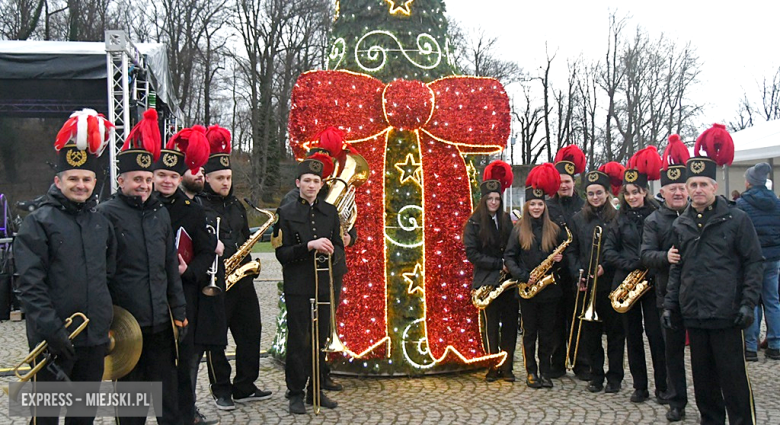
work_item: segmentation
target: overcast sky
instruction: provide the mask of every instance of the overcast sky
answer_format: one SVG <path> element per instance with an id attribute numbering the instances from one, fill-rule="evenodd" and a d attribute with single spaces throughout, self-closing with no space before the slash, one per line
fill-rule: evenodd
<path id="1" fill-rule="evenodd" d="M 572 1 L 469 0 L 445 0 L 449 17 L 458 21 L 465 29 L 484 28 L 488 34 L 499 36 L 505 58 L 517 62 L 529 72 L 533 72 L 545 63 L 545 40 L 551 53 L 558 51 L 553 67 L 565 74 L 567 58 L 575 58 L 582 53 L 587 58 L 601 58 L 606 53 L 609 11 L 617 10 L 619 17 L 629 14 L 631 18 L 625 32 L 631 34 L 636 25 L 642 26 L 654 40 L 662 33 L 677 40 L 681 47 L 689 40 L 696 49 L 702 63 L 701 83 L 692 98 L 706 105 L 702 119 L 704 124 L 732 120 L 744 90 L 754 97 L 757 92 L 756 80 L 772 76 L 780 64 L 778 22 L 780 4 L 773 1 L 714 2 L 707 6 L 705 2 L 684 0 L 626 1 L 604 0 Z M 565 84 L 565 79 L 556 79 L 554 83 Z"/>

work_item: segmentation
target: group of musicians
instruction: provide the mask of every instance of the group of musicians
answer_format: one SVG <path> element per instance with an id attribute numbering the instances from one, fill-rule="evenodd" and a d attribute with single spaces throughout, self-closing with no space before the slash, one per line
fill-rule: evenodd
<path id="1" fill-rule="evenodd" d="M 484 344 L 490 353 L 506 350 L 509 358 L 501 365 L 488 370 L 486 381 L 514 381 L 512 359 L 519 302 L 523 330 L 522 343 L 528 388 L 552 388 L 553 381 L 572 369 L 578 379 L 588 381 L 588 392 L 619 393 L 624 375 L 624 352 L 627 345 L 629 367 L 634 387 L 629 401 L 639 404 L 650 398 L 643 332 L 650 346 L 656 402 L 670 406 L 666 416 L 669 422 L 684 420 L 687 401 L 684 356 L 686 330 L 689 335 L 694 392 L 703 424 L 724 424 L 727 414 L 731 424 L 755 424 L 755 410 L 744 354 L 743 330 L 752 324 L 754 307 L 758 302 L 763 265 L 760 245 L 750 218 L 725 198 L 717 195 L 717 169 L 733 159 L 733 141 L 723 126 L 716 124 L 698 137 L 693 158 L 677 135 L 671 135 L 662 160 L 655 147 L 639 150 L 624 167 L 613 161 L 585 174 L 585 156 L 575 145 L 560 149 L 553 164 L 543 164 L 532 169 L 526 181 L 526 196 L 521 217 L 508 235 L 502 197 L 505 186 L 490 173 L 502 164 L 489 164 L 481 186 L 482 199 L 464 227 L 464 240 L 467 256 L 474 266 L 474 290 L 489 284 L 498 292 L 511 277 L 521 289 L 500 293 L 485 309 Z M 645 292 L 635 292 L 628 306 L 617 302 L 613 290 L 638 288 L 641 279 Z M 553 275 L 555 283 L 542 285 L 531 298 L 521 295 L 525 289 L 544 280 L 538 269 Z M 660 200 L 651 195 L 649 181 L 661 179 Z M 576 175 L 580 174 L 585 201 L 573 190 Z M 606 334 L 606 374 L 603 338 Z M 619 197 L 619 207 L 613 207 L 614 196 Z M 708 154 L 699 156 L 699 147 Z"/>

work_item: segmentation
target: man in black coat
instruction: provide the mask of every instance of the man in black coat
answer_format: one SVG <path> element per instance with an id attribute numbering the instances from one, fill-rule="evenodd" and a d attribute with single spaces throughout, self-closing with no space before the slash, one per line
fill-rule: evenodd
<path id="1" fill-rule="evenodd" d="M 679 164 L 670 166 L 662 172 L 660 193 L 664 203 L 645 220 L 640 253 L 643 265 L 651 270 L 655 276 L 656 305 L 659 310 L 663 310 L 663 301 L 666 295 L 669 270 L 672 265 L 678 263 L 680 258 L 679 251 L 675 244 L 674 234 L 672 230 L 673 223 L 688 205 L 688 193 L 685 185 L 686 175 L 685 165 Z M 669 400 L 670 409 L 666 416 L 669 421 L 674 422 L 682 420 L 685 416 L 685 407 L 687 403 L 687 385 L 684 359 L 686 332 L 682 319 L 679 315 L 674 315 L 674 329 L 664 329 L 667 375 L 672 394 Z"/>
<path id="2" fill-rule="evenodd" d="M 116 273 L 109 286 L 114 303 L 128 310 L 137 320 L 143 335 L 143 348 L 140 359 L 134 369 L 121 380 L 126 381 L 161 381 L 163 389 L 163 403 L 162 416 L 157 416 L 158 424 L 179 423 L 176 363 L 176 342 L 173 331 L 173 326 L 177 327 L 179 339 L 185 337 L 187 330 L 186 303 L 180 278 L 174 237 L 169 214 L 152 190 L 153 175 L 152 171 L 153 155 L 146 150 L 130 148 L 118 154 L 118 165 L 121 173 L 118 178 L 119 190 L 111 199 L 99 205 L 98 210 L 113 223 L 118 242 L 118 252 Z M 122 418 L 121 423 L 144 423 L 145 418 Z"/>
<path id="3" fill-rule="evenodd" d="M 211 351 L 209 355 L 214 367 L 221 368 L 227 365 L 227 370 L 215 369 L 217 381 L 212 384 L 212 392 L 216 399 L 217 407 L 223 410 L 232 410 L 234 401 L 240 403 L 269 399 L 272 393 L 258 388 L 254 382 L 259 377 L 260 357 L 260 345 L 262 326 L 259 302 L 253 282 L 254 276 L 248 275 L 236 283 L 224 296 L 226 321 L 236 344 L 235 365 L 236 373 L 232 383 L 223 381 L 222 377 L 231 375 L 229 364 L 218 358 L 225 352 Z M 204 192 L 200 198 L 206 210 L 207 219 L 214 227 L 216 217 L 220 217 L 219 238 L 224 244 L 223 258 L 219 261 L 221 285 L 224 284 L 224 261 L 232 257 L 251 235 L 249 229 L 246 210 L 241 202 L 233 195 L 232 172 L 229 153 L 215 150 L 212 143 L 212 152 L 205 166 L 206 180 Z M 240 264 L 251 262 L 251 255 L 246 255 Z M 223 394 L 223 387 L 230 390 L 226 399 Z M 220 133 L 212 137 L 224 137 L 219 135 L 224 129 L 219 128 Z M 215 131 L 210 127 L 207 137 Z M 229 139 L 222 145 L 229 146 Z M 232 395 L 232 401 L 228 398 Z"/>
<path id="4" fill-rule="evenodd" d="M 92 195 L 96 182 L 94 168 L 97 161 L 92 155 L 70 143 L 60 151 L 58 171 L 41 207 L 26 217 L 14 241 L 15 260 L 19 275 L 16 288 L 26 317 L 28 341 L 31 349 L 45 340 L 54 362 L 71 381 L 101 381 L 110 325 L 112 318 L 112 302 L 107 283 L 115 269 L 116 239 L 110 222 L 95 211 L 96 202 Z M 73 341 L 68 335 L 83 321 L 76 317 L 69 329 L 65 329 L 64 321 L 77 312 L 83 313 L 91 322 Z M 43 368 L 36 376 L 37 381 L 56 381 L 57 377 L 47 368 Z M 57 418 L 36 418 L 38 423 L 57 423 Z M 79 418 L 78 423 L 92 423 L 93 418 Z"/>
<path id="5" fill-rule="evenodd" d="M 212 315 L 199 321 L 199 301 L 203 297 L 202 290 L 209 282 L 207 271 L 212 264 L 217 246 L 216 237 L 209 234 L 206 228 L 206 218 L 202 206 L 189 199 L 179 187 L 183 173 L 188 169 L 185 163 L 185 154 L 179 151 L 164 149 L 160 158 L 154 165 L 154 182 L 155 192 L 171 217 L 171 224 L 176 238 L 177 248 L 187 240 L 191 241 L 191 250 L 184 254 L 189 258 L 184 258 L 181 248 L 178 254 L 178 268 L 183 287 L 189 331 L 180 341 L 178 346 L 179 360 L 177 366 L 179 405 L 179 413 L 186 423 L 206 423 L 205 418 L 197 412 L 195 405 L 195 386 L 200 357 L 195 356 L 196 351 L 195 347 L 196 339 L 215 327 L 222 336 L 227 332 L 223 313 L 222 317 Z M 199 170 L 201 164 L 195 164 Z"/>
<path id="6" fill-rule="evenodd" d="M 286 204 L 278 209 L 278 221 L 275 227 L 272 243 L 276 249 L 276 257 L 283 266 L 284 292 L 288 312 L 287 317 L 288 334 L 286 355 L 285 372 L 290 401 L 290 412 L 294 414 L 305 414 L 304 389 L 309 381 L 306 400 L 307 404 L 312 404 L 314 394 L 311 380 L 312 352 L 309 336 L 311 332 L 310 299 L 315 298 L 322 302 L 329 301 L 329 279 L 327 273 L 320 272 L 318 276 L 319 288 L 315 293 L 315 257 L 323 267 L 327 267 L 328 258 L 333 255 L 332 264 L 337 264 L 341 259 L 336 257 L 344 248 L 338 214 L 335 207 L 316 198 L 322 186 L 323 162 L 313 159 L 308 159 L 298 164 L 296 184 L 300 189 L 300 197 L 296 202 Z M 326 326 L 330 321 L 329 308 L 319 307 L 319 326 Z M 321 406 L 334 409 L 338 404 L 324 395 L 320 395 Z M 324 364 L 324 353 L 320 352 L 320 364 Z"/>
<path id="7" fill-rule="evenodd" d="M 744 357 L 743 330 L 753 322 L 753 312 L 760 294 L 763 265 L 760 245 L 754 228 L 748 216 L 724 198 L 716 196 L 717 186 L 715 179 L 719 164 L 707 157 L 692 157 L 687 162 L 687 187 L 692 203 L 673 224 L 673 232 L 681 259 L 670 270 L 662 320 L 665 327 L 674 329 L 675 315 L 681 315 L 690 336 L 691 363 L 696 401 L 704 423 L 725 423 L 724 405 L 731 424 L 755 423 L 755 409 Z M 725 133 L 725 128 L 717 125 L 699 137 L 706 146 L 707 139 L 715 138 L 715 132 Z M 727 134 L 716 137 L 720 142 L 726 138 Z"/>

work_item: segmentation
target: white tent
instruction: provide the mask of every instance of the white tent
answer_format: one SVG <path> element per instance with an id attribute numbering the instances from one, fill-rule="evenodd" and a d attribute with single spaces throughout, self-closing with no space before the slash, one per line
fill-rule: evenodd
<path id="1" fill-rule="evenodd" d="M 735 145 L 735 153 L 733 165 L 728 168 L 728 172 L 724 181 L 720 186 L 723 195 L 730 194 L 732 190 L 744 191 L 744 172 L 750 167 L 760 162 L 767 162 L 772 166 L 773 170 L 769 177 L 774 183 L 780 174 L 775 168 L 780 165 L 780 120 L 773 121 L 761 122 L 749 128 L 733 133 L 732 138 Z M 780 193 L 777 184 L 772 184 L 775 193 Z"/>

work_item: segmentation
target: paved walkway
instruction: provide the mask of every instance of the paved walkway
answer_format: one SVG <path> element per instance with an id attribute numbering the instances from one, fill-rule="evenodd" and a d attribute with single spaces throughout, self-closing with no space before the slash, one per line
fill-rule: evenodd
<path id="1" fill-rule="evenodd" d="M 275 392 L 271 399 L 242 406 L 231 412 L 218 411 L 211 400 L 208 389 L 205 364 L 201 365 L 198 386 L 198 407 L 209 418 L 220 418 L 222 424 L 327 423 L 362 424 L 495 424 L 524 423 L 560 424 L 564 423 L 613 424 L 641 424 L 664 423 L 667 408 L 650 401 L 640 404 L 629 403 L 632 381 L 627 364 L 623 388 L 618 394 L 591 394 L 586 389 L 586 383 L 576 380 L 572 374 L 554 381 L 555 388 L 547 390 L 527 388 L 522 380 L 512 383 L 503 382 L 485 383 L 483 371 L 417 378 L 365 378 L 343 377 L 336 378 L 345 386 L 344 392 L 328 394 L 341 404 L 337 410 L 324 409 L 318 417 L 313 414 L 294 416 L 288 414 L 283 367 L 270 357 L 263 357 L 258 386 Z M 780 362 L 765 359 L 761 352 L 759 362 L 748 364 L 757 407 L 757 424 L 780 424 Z M 262 348 L 267 349 L 271 344 L 275 330 L 274 319 L 277 312 L 276 282 L 281 279 L 280 267 L 271 254 L 260 254 L 264 270 L 255 285 L 259 295 L 263 320 Z M 0 367 L 10 367 L 27 353 L 24 323 L 2 322 L 0 326 Z M 686 424 L 699 423 L 698 412 L 694 403 L 692 382 L 689 375 L 688 395 L 691 402 L 687 409 Z M 0 399 L 0 423 L 24 424 L 23 418 L 8 418 L 7 399 L 4 394 Z M 515 372 L 519 379 L 522 374 L 522 358 L 516 358 Z M 114 420 L 105 418 L 95 423 L 110 424 Z M 13 378 L 3 377 L 2 382 L 11 382 Z M 516 355 L 521 356 L 519 346 Z"/>

